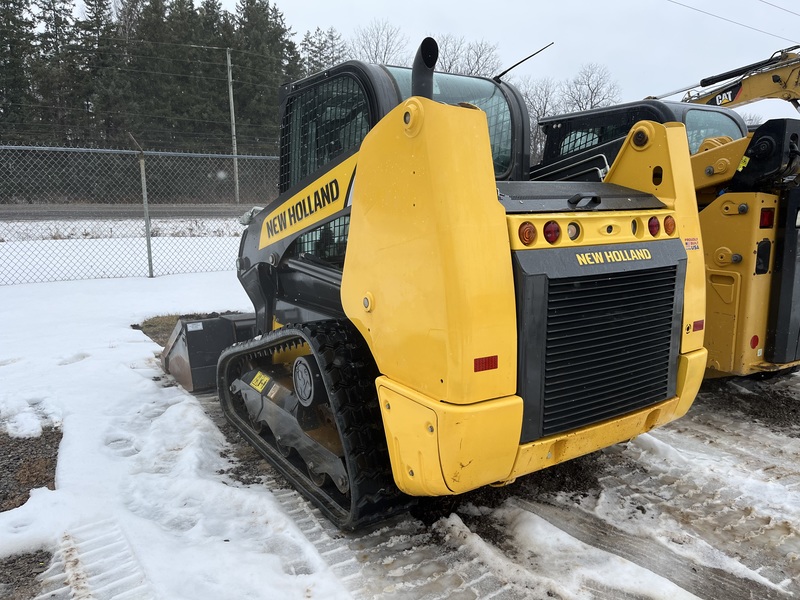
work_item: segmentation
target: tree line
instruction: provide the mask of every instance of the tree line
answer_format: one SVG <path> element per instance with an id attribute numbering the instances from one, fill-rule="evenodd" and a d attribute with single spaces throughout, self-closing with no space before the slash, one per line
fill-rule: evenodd
<path id="1" fill-rule="evenodd" d="M 376 19 L 346 39 L 333 28 L 308 30 L 298 39 L 276 4 L 266 0 L 238 0 L 234 13 L 222 9 L 219 0 L 204 0 L 196 7 L 192 0 L 84 0 L 82 14 L 76 17 L 76 0 L 0 0 L 0 144 L 112 148 L 133 148 L 135 143 L 147 150 L 170 150 L 229 153 L 232 148 L 227 63 L 230 56 L 238 152 L 245 154 L 277 154 L 278 126 L 278 86 L 351 58 L 385 64 L 410 64 L 416 49 L 398 27 Z M 542 112 L 542 106 L 561 112 L 618 101 L 618 89 L 605 69 L 587 64 L 578 77 L 560 82 L 527 79 L 516 82 L 529 102 L 532 120 L 553 112 Z M 441 46 L 438 70 L 490 77 L 503 70 L 496 45 L 447 34 L 434 36 Z"/>

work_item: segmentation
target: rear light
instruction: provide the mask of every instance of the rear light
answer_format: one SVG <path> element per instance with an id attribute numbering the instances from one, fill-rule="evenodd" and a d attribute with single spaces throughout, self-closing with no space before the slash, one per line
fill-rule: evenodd
<path id="1" fill-rule="evenodd" d="M 580 234 L 580 228 L 578 224 L 574 222 L 568 223 L 568 236 L 570 240 L 575 240 Z"/>
<path id="2" fill-rule="evenodd" d="M 693 332 L 698 331 L 702 331 L 704 328 L 704 320 L 697 320 L 693 322 L 692 326 L 692 330 Z"/>
<path id="3" fill-rule="evenodd" d="M 648 228 L 651 235 L 655 237 L 659 234 L 660 230 L 660 224 L 658 218 L 654 216 L 649 219 L 648 224 Z"/>
<path id="4" fill-rule="evenodd" d="M 676 225 L 675 219 L 671 216 L 667 216 L 664 220 L 664 230 L 667 235 L 671 236 L 675 233 Z"/>
<path id="5" fill-rule="evenodd" d="M 631 223 L 631 228 L 632 234 L 636 235 L 638 228 L 638 224 L 636 220 L 632 220 Z"/>
<path id="6" fill-rule="evenodd" d="M 525 246 L 529 246 L 533 244 L 536 238 L 536 231 L 535 226 L 531 223 L 525 220 L 519 227 L 518 231 L 518 235 L 520 240 Z"/>
<path id="7" fill-rule="evenodd" d="M 762 208 L 760 215 L 760 229 L 769 229 L 773 228 L 774 224 L 775 210 L 774 208 Z"/>
<path id="8" fill-rule="evenodd" d="M 545 224 L 543 231 L 544 236 L 548 243 L 553 244 L 560 238 L 560 227 L 556 221 L 550 221 Z"/>
<path id="9" fill-rule="evenodd" d="M 474 372 L 478 372 L 483 371 L 497 369 L 498 367 L 498 355 L 494 355 L 474 359 Z"/>
<path id="10" fill-rule="evenodd" d="M 756 349 L 759 343 L 759 338 L 756 334 L 751 338 L 750 343 L 751 350 L 752 349 Z"/>

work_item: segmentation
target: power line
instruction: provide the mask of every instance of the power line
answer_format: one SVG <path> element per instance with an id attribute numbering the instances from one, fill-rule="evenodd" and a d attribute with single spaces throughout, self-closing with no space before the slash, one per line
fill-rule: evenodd
<path id="1" fill-rule="evenodd" d="M 785 8 L 772 3 L 765 0 L 758 0 L 758 1 L 778 9 L 794 15 L 796 16 L 800 16 L 800 13 L 794 12 Z"/>
<path id="2" fill-rule="evenodd" d="M 793 39 L 788 38 L 763 30 L 744 24 L 710 12 L 705 11 L 695 7 L 684 4 L 675 0 L 666 0 L 666 1 L 689 9 L 727 22 L 742 27 L 773 37 L 796 44 L 799 42 Z"/>

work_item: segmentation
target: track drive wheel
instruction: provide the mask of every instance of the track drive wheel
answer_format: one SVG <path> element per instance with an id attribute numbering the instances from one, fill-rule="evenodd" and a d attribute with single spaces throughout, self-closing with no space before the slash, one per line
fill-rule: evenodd
<path id="1" fill-rule="evenodd" d="M 223 411 L 228 419 L 261 454 L 340 528 L 351 530 L 388 517 L 409 507 L 411 499 L 397 489 L 392 476 L 374 380 L 378 372 L 366 345 L 358 332 L 346 321 L 328 321 L 302 325 L 289 325 L 254 340 L 233 346 L 224 351 L 218 363 L 218 390 Z"/>

